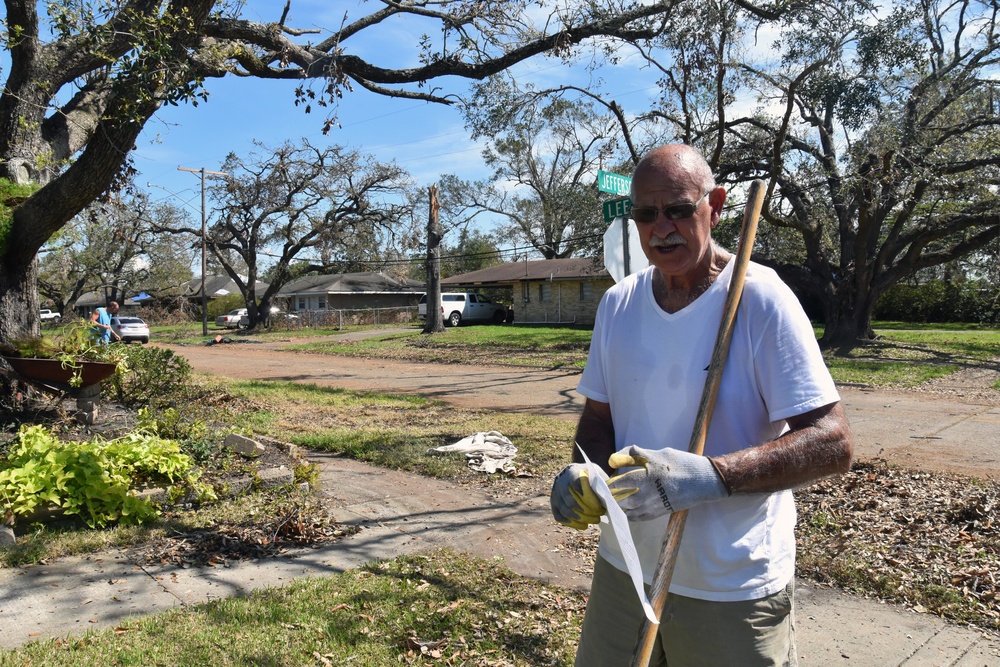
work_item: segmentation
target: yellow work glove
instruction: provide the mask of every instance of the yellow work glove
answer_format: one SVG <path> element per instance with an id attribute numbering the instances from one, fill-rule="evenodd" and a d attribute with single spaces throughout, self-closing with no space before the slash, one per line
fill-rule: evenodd
<path id="1" fill-rule="evenodd" d="M 719 500 L 729 495 L 727 487 L 709 458 L 676 449 L 646 450 L 633 445 L 612 455 L 609 459 L 609 465 L 616 469 L 637 466 L 636 468 L 610 478 L 607 483 L 618 503 L 630 520 L 650 520 L 700 504 Z"/>
<path id="2" fill-rule="evenodd" d="M 553 516 L 558 523 L 580 530 L 586 529 L 588 525 L 598 523 L 606 509 L 590 485 L 590 473 L 586 464 L 574 463 L 564 468 L 555 478 L 550 495 L 550 502 Z M 607 475 L 601 471 L 602 478 L 607 481 Z"/>

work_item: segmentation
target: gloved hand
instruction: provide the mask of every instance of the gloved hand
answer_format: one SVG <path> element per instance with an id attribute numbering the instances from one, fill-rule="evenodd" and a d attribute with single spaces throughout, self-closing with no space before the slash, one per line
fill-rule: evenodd
<path id="1" fill-rule="evenodd" d="M 650 520 L 700 504 L 719 500 L 730 495 L 725 484 L 709 458 L 677 449 L 647 450 L 633 445 L 612 455 L 609 459 L 609 465 L 616 469 L 633 466 L 640 467 L 609 478 L 608 484 L 623 511 L 632 520 Z"/>
<path id="2" fill-rule="evenodd" d="M 591 487 L 589 469 L 585 464 L 575 463 L 564 468 L 555 478 L 550 495 L 550 502 L 553 516 L 558 523 L 580 530 L 586 529 L 588 525 L 598 523 L 606 509 Z M 600 470 L 601 477 L 606 481 L 609 477 Z"/>

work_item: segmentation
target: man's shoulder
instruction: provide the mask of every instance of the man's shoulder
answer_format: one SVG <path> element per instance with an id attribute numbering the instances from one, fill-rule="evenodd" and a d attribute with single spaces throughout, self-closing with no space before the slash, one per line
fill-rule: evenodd
<path id="1" fill-rule="evenodd" d="M 744 289 L 746 294 L 752 294 L 767 299 L 783 299 L 792 294 L 790 287 L 785 283 L 774 269 L 751 261 L 748 267 Z"/>

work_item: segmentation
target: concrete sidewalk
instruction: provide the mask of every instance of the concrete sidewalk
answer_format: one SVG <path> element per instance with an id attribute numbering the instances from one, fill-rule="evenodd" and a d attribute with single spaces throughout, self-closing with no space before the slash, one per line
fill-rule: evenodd
<path id="1" fill-rule="evenodd" d="M 295 578 L 340 572 L 374 560 L 446 546 L 483 557 L 502 556 L 513 571 L 554 584 L 586 591 L 590 576 L 582 559 L 563 546 L 572 531 L 552 523 L 546 497 L 498 499 L 478 489 L 377 468 L 346 459 L 320 454 L 309 457 L 321 465 L 321 488 L 329 490 L 322 496 L 339 520 L 363 526 L 359 533 L 327 547 L 299 551 L 291 556 L 211 568 L 141 567 L 129 563 L 122 552 L 111 552 L 0 572 L 0 646 L 8 649 L 32 641 L 113 627 L 131 617 L 246 593 L 257 588 L 283 585 Z M 979 667 L 1000 665 L 1000 640 L 968 628 L 951 625 L 934 616 L 855 597 L 800 581 L 798 591 L 798 642 L 801 665 L 849 665 L 887 667 L 961 666 Z"/>

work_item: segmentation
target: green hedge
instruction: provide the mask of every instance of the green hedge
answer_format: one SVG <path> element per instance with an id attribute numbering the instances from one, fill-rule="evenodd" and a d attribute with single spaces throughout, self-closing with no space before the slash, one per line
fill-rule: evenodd
<path id="1" fill-rule="evenodd" d="M 876 304 L 873 315 L 874 319 L 914 322 L 963 322 L 996 324 L 1000 315 L 1000 288 L 983 281 L 965 281 L 961 283 L 948 283 L 939 279 L 918 285 L 908 284 L 897 284 L 885 293 Z"/>

